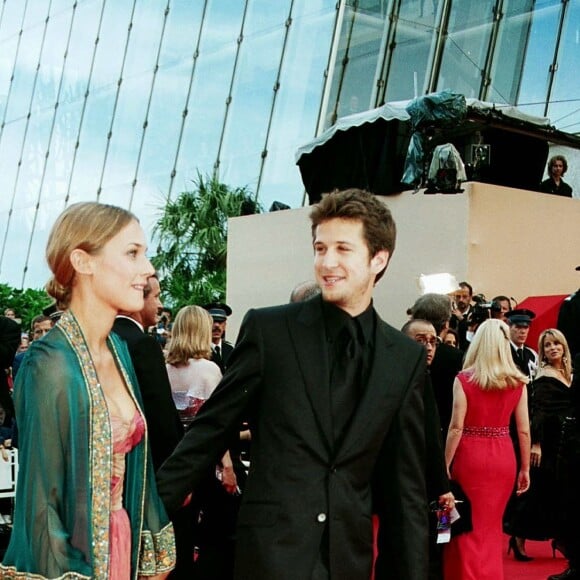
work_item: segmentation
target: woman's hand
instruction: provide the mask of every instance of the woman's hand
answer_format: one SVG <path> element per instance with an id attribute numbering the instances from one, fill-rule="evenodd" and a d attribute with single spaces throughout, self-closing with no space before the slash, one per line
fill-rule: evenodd
<path id="1" fill-rule="evenodd" d="M 525 492 L 529 489 L 530 484 L 530 480 L 529 471 L 525 470 L 520 470 L 518 474 L 517 483 L 517 489 L 516 493 L 518 496 Z"/>
<path id="2" fill-rule="evenodd" d="M 530 458 L 530 462 L 533 467 L 540 467 L 541 463 L 541 457 L 542 453 L 541 451 L 541 447 L 539 443 L 535 443 L 531 445 Z"/>

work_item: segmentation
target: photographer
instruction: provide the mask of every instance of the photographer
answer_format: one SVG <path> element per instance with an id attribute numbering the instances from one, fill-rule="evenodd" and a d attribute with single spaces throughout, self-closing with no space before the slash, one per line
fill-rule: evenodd
<path id="1" fill-rule="evenodd" d="M 467 281 L 459 282 L 459 289 L 451 295 L 452 303 L 452 315 L 449 323 L 449 327 L 456 331 L 459 337 L 459 345 L 461 350 L 466 351 L 469 345 L 466 335 L 468 330 L 468 318 L 472 309 L 473 290 L 471 285 Z"/>
<path id="2" fill-rule="evenodd" d="M 465 338 L 467 345 L 465 348 L 466 351 L 473 339 L 477 330 L 482 323 L 491 318 L 495 318 L 494 313 L 501 308 L 497 302 L 486 302 L 485 296 L 483 294 L 479 294 L 472 297 L 473 302 L 475 303 L 470 309 L 466 319 L 466 324 L 467 328 Z"/>
<path id="3" fill-rule="evenodd" d="M 161 308 L 159 319 L 156 326 L 151 328 L 151 332 L 159 343 L 164 350 L 171 336 L 171 332 L 172 324 L 171 320 L 172 316 L 172 311 L 168 308 Z"/>

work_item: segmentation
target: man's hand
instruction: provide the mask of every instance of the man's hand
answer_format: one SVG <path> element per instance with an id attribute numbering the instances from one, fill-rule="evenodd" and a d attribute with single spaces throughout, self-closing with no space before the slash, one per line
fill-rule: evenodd
<path id="1" fill-rule="evenodd" d="M 455 498 L 452 492 L 448 492 L 448 493 L 440 495 L 438 499 L 439 506 L 446 510 L 452 510 L 455 506 Z"/>
<path id="2" fill-rule="evenodd" d="M 224 466 L 222 473 L 222 484 L 226 492 L 230 494 L 236 494 L 239 490 L 237 483 L 237 479 L 234 470 L 232 466 Z"/>

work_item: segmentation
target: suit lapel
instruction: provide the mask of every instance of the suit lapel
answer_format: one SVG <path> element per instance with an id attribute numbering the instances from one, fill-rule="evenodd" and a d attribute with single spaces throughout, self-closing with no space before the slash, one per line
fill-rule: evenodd
<path id="1" fill-rule="evenodd" d="M 328 357 L 326 336 L 321 301 L 319 297 L 312 300 L 305 302 L 297 317 L 289 320 L 289 329 L 300 369 L 306 388 L 306 394 L 313 409 L 316 420 L 323 435 L 327 449 L 332 449 L 332 432 Z"/>

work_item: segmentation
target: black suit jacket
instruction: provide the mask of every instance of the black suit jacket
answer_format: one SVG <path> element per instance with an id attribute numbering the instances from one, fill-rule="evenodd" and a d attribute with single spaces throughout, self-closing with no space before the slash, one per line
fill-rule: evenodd
<path id="1" fill-rule="evenodd" d="M 220 357 L 216 356 L 215 350 L 212 347 L 212 353 L 211 360 L 217 364 L 222 372 L 223 375 L 228 365 L 229 357 L 233 351 L 234 347 L 231 343 L 222 340 L 221 347 L 220 345 L 221 351 Z"/>
<path id="2" fill-rule="evenodd" d="M 4 316 L 0 316 L 0 402 L 6 413 L 5 424 L 9 426 L 14 415 L 14 407 L 12 397 L 9 390 L 6 371 L 12 364 L 15 355 L 21 340 L 21 330 L 20 325 L 13 320 Z"/>
<path id="3" fill-rule="evenodd" d="M 349 580 L 370 577 L 372 562 L 372 509 L 373 499 L 381 522 L 380 552 L 375 579 L 394 578 L 422 580 L 426 577 L 428 547 L 427 504 L 425 485 L 425 420 L 424 413 L 425 349 L 379 319 L 375 335 L 375 354 L 367 384 L 340 446 L 335 448 L 331 429 L 329 365 L 321 298 L 306 302 L 250 311 L 245 318 L 225 377 L 196 417 L 181 443 L 158 473 L 158 490 L 170 513 L 178 508 L 188 493 L 198 485 L 206 470 L 220 458 L 243 416 L 252 415 L 252 459 L 238 520 L 235 579 L 280 580 L 309 579 L 320 550 L 327 551 L 331 578 Z"/>
<path id="4" fill-rule="evenodd" d="M 464 354 L 461 350 L 446 344 L 439 344 L 436 349 L 435 355 L 430 367 L 430 372 L 431 380 L 439 414 L 443 437 L 445 439 L 451 418 L 453 402 L 453 383 L 458 373 L 462 370 Z"/>
<path id="5" fill-rule="evenodd" d="M 424 398 L 425 414 L 426 457 L 427 457 L 426 470 L 426 477 L 427 495 L 430 502 L 438 499 L 438 497 L 450 491 L 450 485 L 445 464 L 443 443 L 444 439 L 444 434 L 442 433 L 438 409 L 429 374 L 428 373 L 425 385 Z"/>
<path id="6" fill-rule="evenodd" d="M 175 448 L 183 435 L 183 429 L 172 396 L 162 350 L 158 342 L 151 336 L 144 333 L 136 322 L 124 317 L 119 317 L 115 320 L 113 331 L 126 341 L 132 359 L 142 396 L 143 402 L 143 409 L 147 423 L 153 463 L 156 469 L 163 463 Z"/>
<path id="7" fill-rule="evenodd" d="M 533 378 L 533 372 L 532 372 L 535 368 L 538 360 L 535 351 L 524 345 L 523 348 L 524 361 L 522 363 L 519 359 L 517 355 L 517 350 L 511 342 L 510 345 L 513 360 L 516 365 L 522 373 L 526 376 L 531 379 Z"/>
<path id="8" fill-rule="evenodd" d="M 573 360 L 580 351 L 580 289 L 578 291 L 566 298 L 560 308 L 558 316 L 557 327 L 565 335 Z"/>

